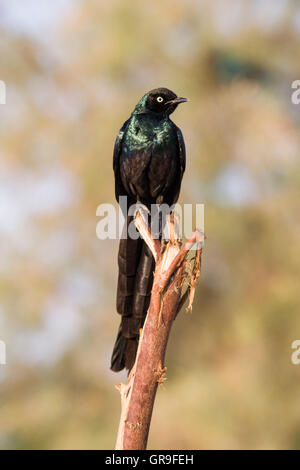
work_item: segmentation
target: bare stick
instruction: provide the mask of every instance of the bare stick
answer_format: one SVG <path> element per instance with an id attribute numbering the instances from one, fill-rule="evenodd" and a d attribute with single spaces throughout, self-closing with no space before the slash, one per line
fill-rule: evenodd
<path id="1" fill-rule="evenodd" d="M 188 253 L 196 242 L 198 243 L 203 243 L 204 239 L 204 235 L 200 231 L 196 229 L 193 233 L 190 238 L 182 248 L 179 253 L 175 256 L 166 272 L 163 273 L 161 277 L 161 284 L 160 286 L 161 292 L 164 290 L 167 284 L 175 270 L 179 267 L 186 257 Z"/>
<path id="2" fill-rule="evenodd" d="M 116 449 L 127 450 L 140 450 L 146 448 L 153 407 L 158 385 L 164 381 L 166 369 L 164 362 L 166 348 L 171 327 L 182 303 L 181 291 L 184 279 L 184 269 L 183 262 L 194 243 L 199 242 L 195 260 L 200 261 L 200 252 L 199 244 L 204 238 L 197 229 L 188 242 L 181 249 L 181 242 L 175 229 L 174 219 L 171 217 L 167 222 L 170 226 L 170 241 L 166 243 L 162 251 L 159 240 L 153 240 L 151 234 L 142 218 L 138 218 L 137 226 L 156 259 L 156 265 L 149 309 L 139 342 L 139 346 L 135 363 L 130 373 L 128 384 L 119 384 L 118 388 L 121 394 L 122 411 L 116 445 Z M 194 266 L 194 276 L 191 277 L 189 290 L 190 304 L 192 303 L 191 290 L 197 281 L 199 269 Z"/>
<path id="3" fill-rule="evenodd" d="M 138 211 L 135 216 L 135 224 L 141 235 L 144 240 L 149 247 L 154 257 L 154 258 L 156 262 L 160 254 L 161 246 L 160 241 L 152 238 L 151 232 L 149 228 L 146 224 L 144 219 L 140 211 Z"/>

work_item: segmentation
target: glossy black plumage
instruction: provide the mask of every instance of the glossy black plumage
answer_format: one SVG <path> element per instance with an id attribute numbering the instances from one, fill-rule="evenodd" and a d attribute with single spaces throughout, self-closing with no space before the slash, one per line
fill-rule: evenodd
<path id="1" fill-rule="evenodd" d="M 128 196 L 128 207 L 138 201 L 150 208 L 150 204 L 160 204 L 164 203 L 171 205 L 177 201 L 179 195 L 182 177 L 185 169 L 185 149 L 184 142 L 180 129 L 170 120 L 169 116 L 176 108 L 178 104 L 187 100 L 183 98 L 179 98 L 171 91 L 165 88 L 158 88 L 144 95 L 135 108 L 131 116 L 123 125 L 118 134 L 114 147 L 113 166 L 115 177 L 115 192 L 117 200 L 122 196 Z M 142 239 L 135 240 L 128 238 L 120 240 L 118 259 L 119 275 L 117 293 L 117 312 L 122 315 L 121 323 L 112 356 L 111 369 L 115 371 L 122 370 L 125 366 L 129 371 L 134 363 L 138 342 L 139 332 L 143 325 L 149 304 L 153 278 L 154 262 L 151 252 Z M 127 227 L 133 218 L 127 215 Z"/>

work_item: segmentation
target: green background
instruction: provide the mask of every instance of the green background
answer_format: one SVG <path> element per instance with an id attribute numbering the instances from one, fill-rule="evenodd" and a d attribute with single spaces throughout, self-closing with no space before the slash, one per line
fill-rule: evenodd
<path id="1" fill-rule="evenodd" d="M 7 345 L 7 366 L 0 366 L 0 448 L 51 449 L 113 448 L 120 414 L 120 397 L 114 386 L 126 376 L 109 371 L 109 360 L 119 321 L 115 308 L 117 241 L 96 239 L 97 205 L 114 202 L 112 151 L 116 133 L 142 95 L 150 89 L 163 85 L 190 99 L 190 103 L 180 106 L 172 117 L 184 134 L 187 151 L 187 166 L 179 202 L 205 204 L 206 239 L 201 276 L 192 314 L 182 311 L 173 327 L 167 353 L 167 379 L 158 391 L 149 439 L 149 449 L 297 448 L 300 444 L 299 367 L 291 363 L 291 342 L 300 337 L 299 294 L 300 217 L 299 212 L 299 138 L 300 106 L 291 104 L 292 82 L 300 77 L 299 53 L 300 39 L 300 1 L 221 0 L 144 2 L 138 0 L 25 2 L 18 0 L 0 3 L 0 79 L 7 83 L 7 104 L 0 107 L 0 337 Z"/>

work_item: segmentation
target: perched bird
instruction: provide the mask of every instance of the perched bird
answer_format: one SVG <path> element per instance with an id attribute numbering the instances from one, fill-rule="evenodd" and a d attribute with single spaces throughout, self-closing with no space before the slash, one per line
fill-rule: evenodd
<path id="1" fill-rule="evenodd" d="M 145 94 L 137 104 L 131 116 L 123 125 L 119 132 L 114 146 L 113 165 L 115 180 L 115 194 L 118 202 L 120 196 L 128 196 L 128 207 L 136 202 L 140 202 L 149 208 L 151 204 L 166 204 L 170 206 L 176 202 L 179 195 L 182 177 L 185 170 L 185 146 L 181 131 L 168 116 L 176 109 L 179 103 L 186 102 L 186 98 L 179 97 L 168 88 L 157 88 Z M 118 259 L 119 274 L 117 292 L 117 310 L 122 317 L 111 360 L 111 370 L 120 372 L 124 367 L 130 371 L 134 363 L 136 355 L 140 330 L 143 326 L 149 304 L 153 280 L 154 260 L 150 250 L 141 237 L 136 240 L 129 237 L 120 241 Z M 133 217 L 126 214 L 127 228 Z"/>

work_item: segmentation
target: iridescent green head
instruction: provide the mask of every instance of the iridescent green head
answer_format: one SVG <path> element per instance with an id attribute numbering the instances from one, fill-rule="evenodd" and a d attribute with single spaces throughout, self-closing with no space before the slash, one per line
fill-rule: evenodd
<path id="1" fill-rule="evenodd" d="M 150 91 L 144 95 L 135 107 L 134 114 L 154 113 L 158 115 L 170 115 L 176 108 L 179 104 L 188 101 L 187 99 L 182 97 L 178 97 L 175 93 L 170 90 L 166 88 L 158 88 Z"/>

